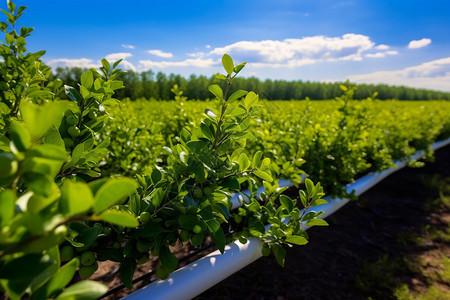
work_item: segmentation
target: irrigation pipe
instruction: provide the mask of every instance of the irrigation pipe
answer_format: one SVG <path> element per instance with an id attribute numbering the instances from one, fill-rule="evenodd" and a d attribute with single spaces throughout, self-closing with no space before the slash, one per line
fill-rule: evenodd
<path id="1" fill-rule="evenodd" d="M 164 280 L 158 280 L 140 289 L 124 298 L 126 300 L 149 299 L 190 299 L 198 295 L 261 257 L 262 244 L 260 240 L 256 238 L 250 238 L 245 245 L 237 241 L 226 246 L 224 254 L 222 254 L 217 250 L 194 262 L 183 267 L 172 273 L 168 279 Z M 406 165 L 406 161 L 395 161 L 396 166 L 382 172 L 370 173 L 347 185 L 347 193 L 354 191 L 355 195 L 360 195 L 394 172 L 402 168 Z M 321 218 L 325 218 L 333 213 L 350 201 L 347 199 L 327 199 L 328 203 L 314 208 L 314 209 L 325 211 Z M 450 144 L 450 137 L 448 139 L 431 144 L 431 149 L 436 150 Z M 418 159 L 424 155 L 424 151 L 418 151 L 409 159 Z M 279 186 L 292 186 L 292 183 L 286 180 L 279 180 Z M 232 205 L 239 206 L 238 194 Z"/>

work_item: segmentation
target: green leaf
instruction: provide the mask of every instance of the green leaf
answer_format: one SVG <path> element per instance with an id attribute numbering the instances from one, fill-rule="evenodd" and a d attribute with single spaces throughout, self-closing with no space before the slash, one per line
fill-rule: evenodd
<path id="1" fill-rule="evenodd" d="M 222 58 L 222 62 L 223 66 L 227 73 L 230 77 L 234 70 L 234 64 L 232 59 L 228 54 L 224 54 Z"/>
<path id="2" fill-rule="evenodd" d="M 57 270 L 57 271 L 54 275 L 46 285 L 46 292 L 47 298 L 51 297 L 55 293 L 62 289 L 70 283 L 76 271 L 79 266 L 79 260 L 76 258 L 74 258 Z"/>
<path id="3" fill-rule="evenodd" d="M 285 239 L 285 242 L 294 244 L 299 245 L 304 245 L 308 243 L 308 240 L 305 238 L 301 236 L 290 236 Z"/>
<path id="4" fill-rule="evenodd" d="M 61 122 L 64 113 L 67 109 L 68 103 L 67 101 L 57 101 L 53 102 L 43 105 L 39 105 L 31 103 L 26 101 L 22 101 L 20 105 L 20 111 L 22 115 L 24 121 L 30 133 L 32 140 L 36 141 L 42 137 L 52 127 L 58 128 Z"/>
<path id="5" fill-rule="evenodd" d="M 328 203 L 328 201 L 324 199 L 319 199 L 315 200 L 311 203 L 311 207 L 322 205 Z"/>
<path id="6" fill-rule="evenodd" d="M 63 150 L 65 150 L 65 145 L 63 140 L 59 132 L 56 128 L 50 128 L 46 133 L 44 137 L 44 143 L 46 144 L 50 144 L 55 145 L 59 147 Z"/>
<path id="7" fill-rule="evenodd" d="M 294 203 L 293 203 L 292 199 L 285 195 L 280 195 L 279 198 L 282 206 L 284 207 L 290 212 L 292 211 L 294 207 Z"/>
<path id="8" fill-rule="evenodd" d="M 325 220 L 321 219 L 313 219 L 306 223 L 307 226 L 328 226 L 328 224 Z"/>
<path id="9" fill-rule="evenodd" d="M 92 207 L 94 203 L 94 199 L 91 191 L 88 185 L 84 183 L 80 182 L 73 182 L 69 180 L 65 180 L 63 185 L 61 194 L 60 203 L 60 210 L 62 214 L 67 215 L 74 215 L 86 212 Z"/>
<path id="10" fill-rule="evenodd" d="M 46 235 L 40 237 L 27 244 L 21 248 L 21 251 L 25 253 L 40 253 L 43 251 L 60 244 L 65 240 L 67 233 L 67 226 L 61 225 L 54 230 L 50 232 Z M 59 217 L 54 219 L 62 221 Z"/>
<path id="11" fill-rule="evenodd" d="M 0 226 L 3 228 L 13 217 L 15 213 L 15 208 L 16 196 L 13 190 L 4 190 L 0 192 Z"/>
<path id="12" fill-rule="evenodd" d="M 252 106 L 258 102 L 259 96 L 252 91 L 246 95 L 246 96 L 244 100 L 244 104 L 247 109 L 248 109 Z"/>
<path id="13" fill-rule="evenodd" d="M 228 189 L 234 190 L 238 190 L 240 189 L 240 185 L 238 180 L 234 177 L 230 177 L 225 179 L 220 183 L 221 188 L 222 187 Z"/>
<path id="14" fill-rule="evenodd" d="M 113 205 L 122 201 L 135 191 L 138 186 L 134 180 L 127 178 L 114 178 L 110 179 L 100 187 L 95 195 L 94 202 L 94 212 L 99 213 Z"/>
<path id="15" fill-rule="evenodd" d="M 261 163 L 260 168 L 263 169 L 269 166 L 270 164 L 270 158 L 267 157 L 263 159 Z"/>
<path id="16" fill-rule="evenodd" d="M 244 108 L 240 107 L 236 107 L 229 110 L 230 111 L 229 115 L 232 116 L 237 116 L 247 113 L 247 112 Z M 238 124 L 234 124 L 236 125 L 236 129 L 240 131 L 239 126 Z M 229 129 L 228 127 L 227 130 Z"/>
<path id="17" fill-rule="evenodd" d="M 72 87 L 67 85 L 64 85 L 65 91 L 66 94 L 69 99 L 73 101 L 79 106 L 80 106 L 83 101 L 83 99 L 82 97 L 75 88 Z"/>
<path id="18" fill-rule="evenodd" d="M 201 183 L 205 182 L 206 179 L 208 175 L 207 171 L 204 165 L 201 161 L 197 160 L 193 160 L 190 164 L 189 167 L 192 173 L 196 174 L 195 175 L 196 180 Z"/>
<path id="19" fill-rule="evenodd" d="M 307 198 L 308 198 L 305 191 L 303 190 L 299 190 L 299 195 L 301 202 L 304 208 L 305 207 L 306 207 L 308 203 L 307 202 Z"/>
<path id="20" fill-rule="evenodd" d="M 214 138 L 214 136 L 211 130 L 206 124 L 202 122 L 200 126 L 201 131 L 209 140 L 213 140 Z"/>
<path id="21" fill-rule="evenodd" d="M 155 274 L 159 279 L 164 280 L 168 278 L 171 272 L 171 271 L 166 268 L 162 267 L 159 267 L 155 272 Z"/>
<path id="22" fill-rule="evenodd" d="M 128 258 L 121 262 L 120 269 L 120 273 L 121 279 L 123 283 L 127 288 L 131 289 L 132 287 L 132 280 L 136 267 L 136 263 L 134 258 Z"/>
<path id="23" fill-rule="evenodd" d="M 2 135 L 0 135 L 0 150 L 4 151 L 5 152 L 9 152 L 10 150 L 10 141 L 6 136 Z"/>
<path id="24" fill-rule="evenodd" d="M 307 194 L 311 196 L 314 195 L 315 190 L 314 185 L 314 183 L 308 178 L 306 178 L 305 181 L 305 185 L 307 189 Z"/>
<path id="25" fill-rule="evenodd" d="M 210 223 L 208 221 L 208 229 L 211 237 L 214 243 L 222 254 L 223 254 L 225 249 L 226 241 L 225 235 L 222 229 L 219 224 L 219 228 L 215 231 L 210 227 Z M 216 222 L 218 222 L 214 220 L 210 220 Z"/>
<path id="26" fill-rule="evenodd" d="M 80 91 L 81 95 L 83 98 L 84 99 L 88 99 L 90 97 L 91 93 L 88 89 L 83 86 L 80 86 Z"/>
<path id="27" fill-rule="evenodd" d="M 209 91 L 213 94 L 220 100 L 224 99 L 223 98 L 223 92 L 221 88 L 217 84 L 213 84 L 208 87 Z"/>
<path id="28" fill-rule="evenodd" d="M 24 173 L 29 172 L 33 173 L 37 173 L 45 175 L 52 177 L 56 176 L 59 172 L 62 165 L 67 159 L 67 153 L 57 146 L 50 144 L 39 144 L 27 152 L 26 158 L 22 166 L 22 172 Z"/>
<path id="29" fill-rule="evenodd" d="M 108 61 L 104 58 L 101 61 L 101 63 L 104 68 L 107 74 L 108 73 L 110 72 L 110 65 Z"/>
<path id="30" fill-rule="evenodd" d="M 64 290 L 56 299 L 57 300 L 93 300 L 97 299 L 103 295 L 108 291 L 108 287 L 100 283 L 93 281 L 86 280 L 78 282 Z"/>
<path id="31" fill-rule="evenodd" d="M 102 88 L 102 84 L 103 82 L 102 78 L 96 78 L 94 81 L 94 88 L 97 92 L 98 91 Z"/>
<path id="32" fill-rule="evenodd" d="M 268 182 L 272 182 L 273 180 L 271 176 L 267 173 L 264 171 L 260 170 L 256 170 L 253 174 L 254 174 L 258 177 Z"/>
<path id="33" fill-rule="evenodd" d="M 223 80 L 227 80 L 227 77 L 221 74 L 216 74 L 215 77 L 216 79 Z"/>
<path id="34" fill-rule="evenodd" d="M 9 132 L 11 139 L 13 142 L 15 146 L 20 152 L 24 152 L 29 148 L 31 147 L 31 135 L 29 131 L 24 124 L 15 120 L 12 120 L 11 123 Z"/>
<path id="35" fill-rule="evenodd" d="M 86 229 L 77 236 L 75 237 L 74 241 L 80 243 L 81 243 L 85 246 L 89 246 L 93 244 L 96 240 L 99 234 L 101 233 L 102 229 L 98 227 L 91 227 L 87 229 Z"/>
<path id="36" fill-rule="evenodd" d="M 158 208 L 163 201 L 165 196 L 164 190 L 161 188 L 157 188 L 152 192 L 150 196 L 151 198 L 152 204 L 156 207 L 154 208 Z"/>
<path id="37" fill-rule="evenodd" d="M 220 230 L 221 229 L 220 225 L 218 221 L 214 219 L 210 219 L 208 220 L 207 221 L 208 231 L 214 233 Z"/>
<path id="38" fill-rule="evenodd" d="M 54 182 L 54 178 L 46 174 L 28 172 L 23 175 L 26 183 L 33 192 L 39 196 L 44 197 L 49 197 L 56 194 L 56 198 L 59 194 L 59 190 L 57 186 Z"/>
<path id="39" fill-rule="evenodd" d="M 263 153 L 262 151 L 258 151 L 254 154 L 251 164 L 251 168 L 256 168 L 259 164 L 261 160 Z"/>
<path id="40" fill-rule="evenodd" d="M 250 219 L 249 222 L 249 231 L 251 235 L 258 237 L 265 233 L 265 227 L 263 223 L 260 220 L 256 219 Z M 260 210 L 260 207 L 258 207 L 258 210 Z"/>
<path id="41" fill-rule="evenodd" d="M 19 14 L 24 11 L 27 7 L 25 6 L 20 6 L 18 9 L 17 14 Z"/>
<path id="42" fill-rule="evenodd" d="M 273 252 L 278 263 L 283 267 L 284 267 L 286 254 L 286 251 L 282 246 L 278 245 L 273 245 L 272 248 Z"/>
<path id="43" fill-rule="evenodd" d="M 205 109 L 205 114 L 210 117 L 215 118 L 217 118 L 217 116 L 213 111 L 209 109 Z"/>
<path id="44" fill-rule="evenodd" d="M 121 248 L 117 249 L 113 248 L 102 248 L 97 251 L 97 260 L 100 261 L 105 261 L 109 260 L 113 261 L 118 262 L 122 261 L 123 257 L 122 249 Z"/>
<path id="45" fill-rule="evenodd" d="M 136 227 L 140 224 L 139 223 L 137 219 L 133 214 L 123 210 L 117 210 L 113 209 L 111 210 L 107 210 L 103 212 L 100 216 L 101 220 L 112 224 L 119 225 L 127 227 Z"/>
<path id="46" fill-rule="evenodd" d="M 207 144 L 206 146 L 205 142 L 198 140 L 194 141 L 190 141 L 186 143 L 186 146 L 193 152 L 197 154 L 200 154 L 202 151 L 207 149 Z"/>
<path id="47" fill-rule="evenodd" d="M 162 266 L 163 266 L 169 270 L 172 271 L 174 271 L 178 265 L 178 260 L 174 254 L 172 253 L 168 247 L 162 247 L 160 251 L 159 256 Z"/>
<path id="48" fill-rule="evenodd" d="M 229 98 L 228 96 L 227 102 L 230 103 L 231 103 L 240 98 L 246 95 L 248 92 L 244 90 L 239 90 L 235 91 Z"/>
<path id="49" fill-rule="evenodd" d="M 27 152 L 27 156 L 32 157 L 36 157 L 45 158 L 57 161 L 64 161 L 67 159 L 67 155 L 66 151 L 57 146 L 56 146 L 52 144 L 41 144 L 34 146 L 32 149 Z"/>
<path id="50" fill-rule="evenodd" d="M 117 60 L 117 61 L 113 63 L 113 69 L 114 69 L 121 63 L 123 59 L 121 59 Z"/>
<path id="51" fill-rule="evenodd" d="M 57 271 L 60 265 L 60 254 L 58 246 L 56 245 L 50 249 L 50 245 L 44 250 L 48 250 L 46 252 L 51 258 L 52 262 L 53 263 L 37 276 L 35 277 L 34 277 L 30 284 L 30 288 L 32 292 L 33 293 L 49 281 L 54 275 Z"/>
<path id="52" fill-rule="evenodd" d="M 246 64 L 246 62 L 244 62 L 240 64 L 236 66 L 235 65 L 234 71 L 236 74 L 240 72 L 244 67 Z"/>
<path id="53" fill-rule="evenodd" d="M 10 10 L 11 14 L 14 14 L 15 10 L 15 4 L 11 1 L 7 1 L 7 5 L 9 10 Z"/>
<path id="54" fill-rule="evenodd" d="M 223 203 L 216 203 L 212 206 L 214 206 L 214 211 L 218 212 L 224 216 L 225 218 L 225 220 L 223 221 L 227 222 L 226 219 L 227 221 L 230 217 L 230 213 L 228 207 Z"/>
<path id="55" fill-rule="evenodd" d="M 194 229 L 192 228 L 196 225 L 200 225 L 200 222 L 198 217 L 193 215 L 182 215 L 178 218 L 178 222 L 182 228 L 189 229 Z"/>
<path id="56" fill-rule="evenodd" d="M 24 280 L 32 279 L 37 276 L 46 269 L 54 263 L 49 255 L 35 254 L 28 254 L 14 259 L 4 263 L 0 269 L 0 279 L 17 280 Z M 23 271 L 26 270 L 26 272 Z"/>
<path id="57" fill-rule="evenodd" d="M 87 89 L 89 90 L 92 88 L 94 80 L 94 77 L 92 71 L 89 70 L 85 72 L 81 75 L 81 85 Z"/>
<path id="58" fill-rule="evenodd" d="M 111 82 L 110 83 L 110 87 L 112 90 L 116 90 L 119 89 L 124 88 L 123 82 L 121 81 L 113 81 Z"/>
<path id="59" fill-rule="evenodd" d="M 238 160 L 239 164 L 239 169 L 241 172 L 246 170 L 250 167 L 251 163 L 246 154 L 245 153 L 241 153 Z"/>
<path id="60" fill-rule="evenodd" d="M 155 186 L 160 180 L 161 182 L 162 177 L 162 173 L 156 168 L 155 167 L 152 171 L 151 176 L 152 182 Z"/>

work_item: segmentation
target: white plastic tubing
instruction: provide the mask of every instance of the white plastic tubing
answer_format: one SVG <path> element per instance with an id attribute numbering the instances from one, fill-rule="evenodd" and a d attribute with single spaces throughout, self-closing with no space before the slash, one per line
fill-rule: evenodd
<path id="1" fill-rule="evenodd" d="M 158 280 L 148 285 L 125 297 L 126 300 L 150 299 L 190 299 L 198 295 L 261 257 L 262 244 L 260 240 L 256 238 L 252 238 L 245 244 L 236 241 L 226 246 L 224 254 L 222 254 L 217 250 L 202 258 L 177 270 L 166 280 Z M 395 161 L 396 166 L 382 172 L 370 173 L 360 178 L 347 186 L 347 193 L 354 191 L 356 195 L 360 195 L 394 172 L 402 168 L 406 165 L 406 161 Z M 325 218 L 332 214 L 346 204 L 350 200 L 346 199 L 327 199 L 329 203 L 313 208 L 316 210 L 321 210 L 325 212 L 320 218 Z M 450 144 L 450 138 L 432 144 L 432 149 L 435 150 Z M 279 187 L 292 186 L 289 180 L 279 180 Z M 418 151 L 409 159 L 418 159 L 424 155 L 424 151 Z M 232 198 L 233 208 L 240 206 L 237 194 Z"/>

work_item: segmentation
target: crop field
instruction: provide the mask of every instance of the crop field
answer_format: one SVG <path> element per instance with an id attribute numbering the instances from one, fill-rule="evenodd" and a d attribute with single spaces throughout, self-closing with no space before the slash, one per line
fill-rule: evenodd
<path id="1" fill-rule="evenodd" d="M 441 140 L 450 136 L 450 103 L 446 101 L 379 101 L 371 98 L 359 101 L 348 99 L 350 93 L 345 93 L 342 97 L 335 100 L 319 101 L 261 101 L 258 116 L 250 121 L 249 127 L 252 135 L 247 139 L 245 146 L 237 145 L 236 149 L 244 151 L 250 156 L 261 150 L 264 157 L 269 157 L 276 166 L 277 178 L 287 178 L 300 182 L 299 176 L 303 171 L 326 187 L 327 194 L 339 195 L 342 185 L 351 182 L 367 172 L 389 168 L 394 160 L 408 157 L 417 150 L 426 150 L 433 141 Z M 152 165 L 166 162 L 167 154 L 162 147 L 179 142 L 178 136 L 183 127 L 191 131 L 200 126 L 206 108 L 217 113 L 220 103 L 216 101 L 149 101 L 141 99 L 136 101 L 126 99 L 111 111 L 112 119 L 104 133 L 113 141 L 104 172 L 131 175 L 148 172 Z M 237 101 L 233 106 L 238 107 L 241 103 Z"/>
<path id="2" fill-rule="evenodd" d="M 2 38 L 0 48 L 0 297 L 7 299 L 96 299 L 106 294 L 109 287 L 91 278 L 98 274 L 99 262 L 114 262 L 124 288 L 133 289 L 133 280 L 139 265 L 153 266 L 152 274 L 164 281 L 179 267 L 179 258 L 174 249 L 201 249 L 205 243 L 211 243 L 223 254 L 227 245 L 236 241 L 245 244 L 251 239 L 261 241 L 261 254 L 284 266 L 288 247 L 307 245 L 310 238 L 304 226 L 328 226 L 320 211 L 310 209 L 327 203 L 325 196 L 356 199 L 355 195 L 346 191 L 345 186 L 366 174 L 392 168 L 395 160 L 403 160 L 413 167 L 423 166 L 424 162 L 408 159 L 418 151 L 423 151 L 423 157 L 433 159 L 432 143 L 450 138 L 450 102 L 442 100 L 411 101 L 379 100 L 377 92 L 362 99 L 356 99 L 357 86 L 348 82 L 333 85 L 341 95 L 329 100 L 262 100 L 255 91 L 241 89 L 237 82 L 246 63 L 236 63 L 228 53 L 221 56 L 222 73 L 213 75 L 207 87 L 207 100 L 188 99 L 178 84 L 172 85 L 169 100 L 119 98 L 124 87 L 124 71 L 118 68 L 127 61 L 102 59 L 100 67 L 85 68 L 72 86 L 57 77 L 41 59 L 46 51 L 28 52 L 26 40 L 34 28 L 15 26 L 26 9 L 8 1 L 5 21 L 0 23 Z M 279 186 L 279 179 L 288 179 L 295 187 L 294 191 Z M 232 196 L 240 192 L 237 205 L 231 202 Z"/>

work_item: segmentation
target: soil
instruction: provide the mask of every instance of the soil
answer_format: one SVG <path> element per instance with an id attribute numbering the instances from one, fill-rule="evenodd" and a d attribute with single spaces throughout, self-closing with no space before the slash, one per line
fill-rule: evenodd
<path id="1" fill-rule="evenodd" d="M 437 178 L 450 178 L 450 145 L 436 152 L 436 163 L 428 163 L 422 168 L 405 168 L 393 174 L 359 197 L 359 201 L 351 202 L 328 218 L 329 227 L 314 227 L 309 230 L 310 243 L 305 246 L 298 246 L 287 249 L 285 268 L 280 267 L 273 256 L 263 257 L 200 295 L 195 299 L 368 299 L 392 299 L 394 288 L 400 284 L 406 284 L 413 293 L 426 292 L 430 279 L 409 267 L 409 263 L 421 259 L 424 273 L 437 273 L 432 264 L 426 264 L 444 257 L 450 258 L 450 244 L 447 240 L 427 238 L 427 227 L 446 232 L 449 228 L 450 214 L 449 207 L 436 207 L 430 209 L 431 201 L 440 197 L 438 191 L 426 187 Z M 118 267 L 111 263 L 103 264 L 93 279 L 100 280 L 112 287 L 119 286 Z M 400 262 L 398 273 L 388 268 L 385 275 L 374 274 L 374 278 L 367 277 L 374 263 L 384 259 L 388 262 Z M 134 278 L 146 273 L 155 266 L 155 262 L 140 266 Z M 440 281 L 438 286 L 450 295 L 450 282 Z M 126 289 L 107 298 L 118 299 L 131 292 Z M 185 255 L 194 249 L 180 248 L 180 256 Z M 136 285 L 135 289 L 145 284 L 148 280 Z M 416 241 L 421 237 L 421 243 L 408 241 Z"/>

